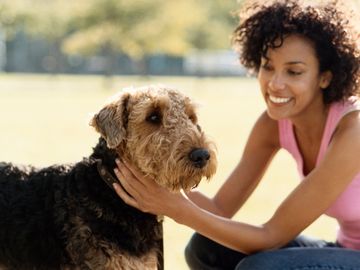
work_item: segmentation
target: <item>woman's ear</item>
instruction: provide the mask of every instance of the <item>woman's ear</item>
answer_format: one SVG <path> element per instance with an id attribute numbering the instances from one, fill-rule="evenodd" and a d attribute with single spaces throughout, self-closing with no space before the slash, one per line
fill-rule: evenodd
<path id="1" fill-rule="evenodd" d="M 330 84 L 333 76 L 332 72 L 328 70 L 329 71 L 326 71 L 322 72 L 320 76 L 321 76 L 320 79 L 320 83 L 319 85 L 321 89 L 326 89 Z"/>

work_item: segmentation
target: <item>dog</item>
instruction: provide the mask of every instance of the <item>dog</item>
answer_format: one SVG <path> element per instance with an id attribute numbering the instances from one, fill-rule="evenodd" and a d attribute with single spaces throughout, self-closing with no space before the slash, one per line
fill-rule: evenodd
<path id="1" fill-rule="evenodd" d="M 203 177 L 209 178 L 216 172 L 216 158 L 214 145 L 206 136 L 199 126 L 194 104 L 190 98 L 173 88 L 165 86 L 147 86 L 143 87 L 125 89 L 91 118 L 90 124 L 101 136 L 91 155 L 74 164 L 55 165 L 44 168 L 36 168 L 30 165 L 22 166 L 4 162 L 0 163 L 0 270 L 29 269 L 119 269 L 163 269 L 163 243 L 162 224 L 156 216 L 142 212 L 125 204 L 116 194 L 112 187 L 112 183 L 117 181 L 113 172 L 116 158 L 123 158 L 129 161 L 145 174 L 150 176 L 160 185 L 174 192 L 189 190 L 198 184 Z"/>

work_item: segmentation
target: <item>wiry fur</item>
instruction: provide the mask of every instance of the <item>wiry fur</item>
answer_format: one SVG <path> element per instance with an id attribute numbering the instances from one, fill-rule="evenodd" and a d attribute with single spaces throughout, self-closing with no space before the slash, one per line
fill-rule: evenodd
<path id="1" fill-rule="evenodd" d="M 161 87 L 148 87 L 131 91 L 124 91 L 116 100 L 102 108 L 90 122 L 102 136 L 90 157 L 71 165 L 57 165 L 40 169 L 29 166 L 25 167 L 16 166 L 10 163 L 0 163 L 0 269 L 157 269 L 161 255 L 162 235 L 162 224 L 158 222 L 155 216 L 141 212 L 123 203 L 115 193 L 100 177 L 96 165 L 98 159 L 111 173 L 115 165 L 114 161 L 116 157 L 126 158 L 139 167 L 145 174 L 149 174 L 160 184 L 174 191 L 184 188 L 188 189 L 197 184 L 203 176 L 209 177 L 215 172 L 216 164 L 214 150 L 197 124 L 196 114 L 189 98 L 174 90 Z M 199 148 L 208 150 L 210 157 L 204 166 L 195 166 L 188 158 L 189 152 Z M 150 117 L 155 114 L 162 121 L 151 121 L 157 118 Z"/>

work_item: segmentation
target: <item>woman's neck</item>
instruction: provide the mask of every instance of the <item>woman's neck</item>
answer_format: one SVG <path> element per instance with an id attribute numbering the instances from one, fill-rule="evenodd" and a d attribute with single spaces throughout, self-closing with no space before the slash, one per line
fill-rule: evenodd
<path id="1" fill-rule="evenodd" d="M 301 116 L 290 119 L 294 127 L 297 137 L 305 139 L 309 141 L 315 142 L 322 138 L 323 132 L 325 127 L 329 109 L 329 106 L 322 103 L 322 105 L 309 109 L 306 113 L 301 115 Z"/>

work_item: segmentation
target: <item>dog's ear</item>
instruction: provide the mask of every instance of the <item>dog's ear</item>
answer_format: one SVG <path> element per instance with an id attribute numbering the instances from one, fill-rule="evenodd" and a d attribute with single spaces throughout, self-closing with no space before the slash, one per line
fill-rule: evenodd
<path id="1" fill-rule="evenodd" d="M 130 97 L 130 93 L 123 93 L 117 100 L 109 104 L 104 107 L 97 113 L 93 117 L 90 122 L 90 125 L 94 127 L 101 135 L 106 141 L 109 148 L 116 148 L 122 141 L 126 136 L 126 129 L 128 113 L 127 109 L 128 101 Z"/>

